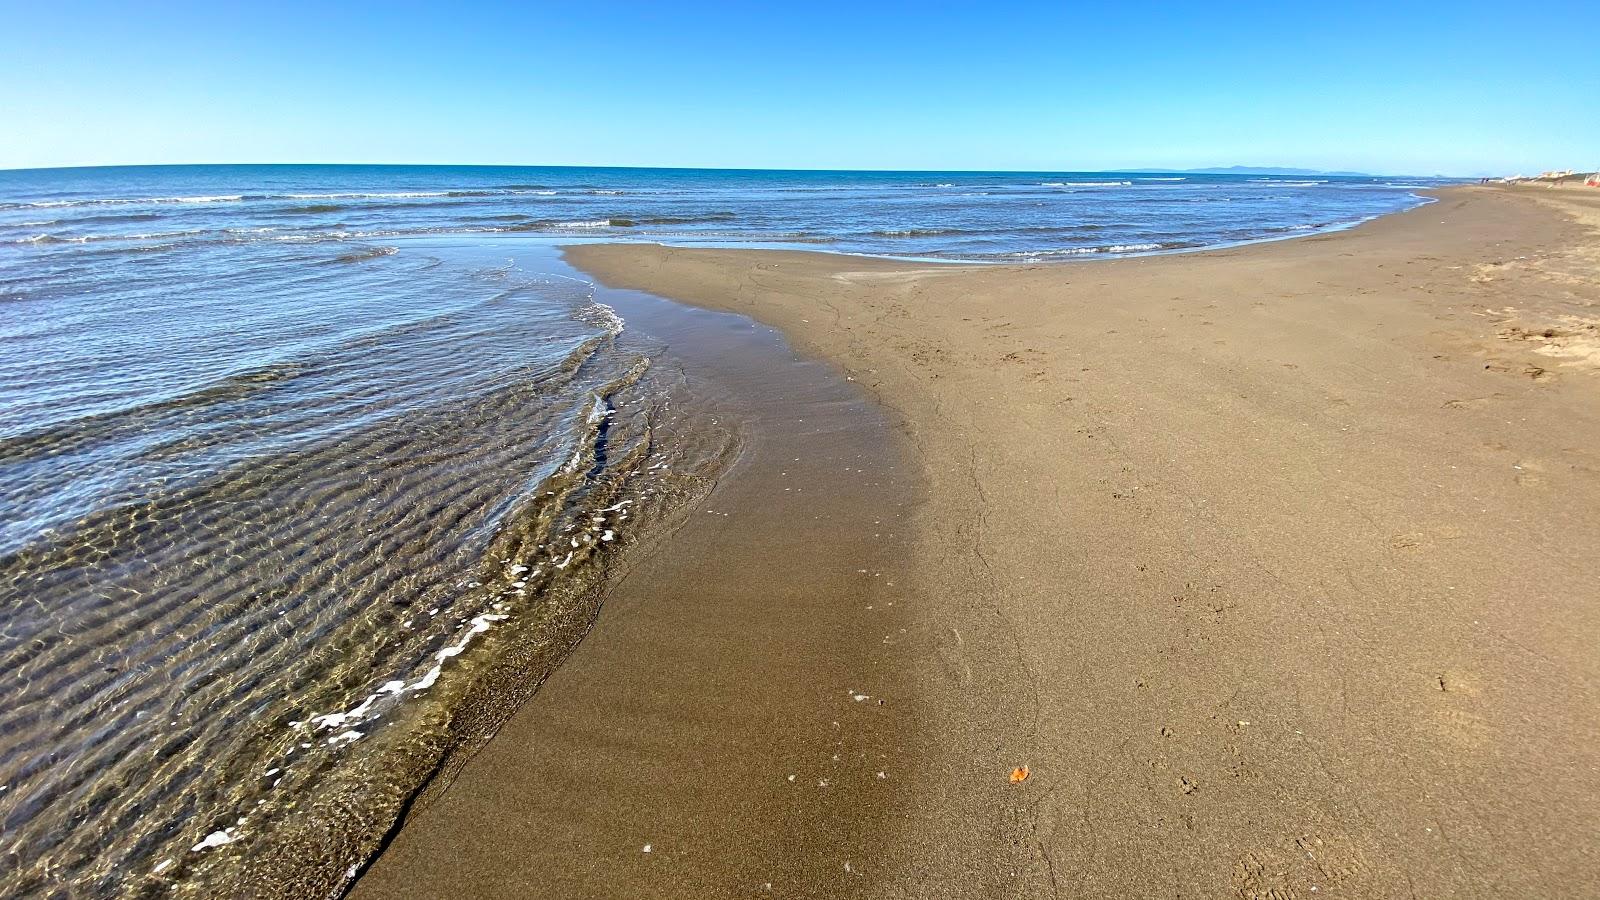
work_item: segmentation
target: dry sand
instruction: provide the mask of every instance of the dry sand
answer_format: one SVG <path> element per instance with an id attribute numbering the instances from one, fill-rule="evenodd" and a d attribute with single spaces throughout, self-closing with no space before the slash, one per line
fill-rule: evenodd
<path id="1" fill-rule="evenodd" d="M 1346 232 L 1207 253 L 1036 267 L 925 266 L 818 254 L 601 245 L 572 248 L 568 258 L 606 283 L 757 318 L 867 390 L 883 417 L 820 381 L 775 404 L 770 385 L 748 396 L 748 450 L 700 512 L 632 564 L 587 641 L 435 803 L 418 812 L 357 887 L 356 896 L 747 897 L 1576 897 L 1600 892 L 1600 193 L 1462 187 L 1442 192 L 1438 203 Z"/>

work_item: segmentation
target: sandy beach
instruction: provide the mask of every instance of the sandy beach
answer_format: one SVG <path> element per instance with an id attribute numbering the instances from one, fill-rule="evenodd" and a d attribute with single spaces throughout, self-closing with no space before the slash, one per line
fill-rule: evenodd
<path id="1" fill-rule="evenodd" d="M 573 897 L 1576 897 L 1600 894 L 1600 653 L 1600 192 L 1462 187 L 1437 192 L 1438 202 L 1343 232 L 1201 253 L 1037 266 L 928 265 L 829 254 L 605 244 L 571 247 L 566 258 L 607 286 L 755 319 L 700 313 L 686 367 L 726 404 L 744 436 L 740 458 L 702 505 L 628 559 L 586 641 L 448 785 L 430 792 L 356 886 L 354 896 Z M 779 334 L 801 359 L 776 370 L 769 365 Z"/>

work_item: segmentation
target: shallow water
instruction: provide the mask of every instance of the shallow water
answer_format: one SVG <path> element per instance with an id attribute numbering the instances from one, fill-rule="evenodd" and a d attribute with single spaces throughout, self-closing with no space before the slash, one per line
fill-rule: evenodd
<path id="1" fill-rule="evenodd" d="M 1119 176 L 286 166 L 0 172 L 0 894 L 21 895 L 328 893 L 355 876 L 410 798 L 455 747 L 491 731 L 587 628 L 608 558 L 710 485 L 735 449 L 738 435 L 690 388 L 663 342 L 626 324 L 538 235 L 786 245 L 955 259 L 1079 257 L 1258 239 L 1340 225 L 1419 203 L 1407 186 L 1364 180 Z"/>
<path id="2" fill-rule="evenodd" d="M 608 309 L 543 250 L 530 271 L 506 254 L 440 244 L 375 255 L 332 242 L 305 246 L 233 244 L 198 261 L 183 253 L 142 257 L 6 271 L 35 295 L 12 305 L 4 324 L 0 426 L 0 672 L 6 688 L 0 707 L 0 814 L 6 842 L 0 877 L 8 895 L 68 887 L 88 895 L 177 887 L 203 895 L 310 863 L 322 873 L 356 867 L 454 738 L 452 717 L 487 655 L 468 647 L 508 630 L 526 647 L 552 644 L 524 675 L 539 676 L 592 615 L 590 590 L 609 550 L 719 466 L 730 436 L 686 412 L 670 362 Z M 322 848 L 287 863 L 274 843 Z"/>

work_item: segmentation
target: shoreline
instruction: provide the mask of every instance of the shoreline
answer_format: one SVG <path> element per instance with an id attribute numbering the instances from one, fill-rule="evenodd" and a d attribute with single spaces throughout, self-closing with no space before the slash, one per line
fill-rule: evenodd
<path id="1" fill-rule="evenodd" d="M 1421 202 L 1407 209 L 1374 214 L 1360 219 L 1276 235 L 1205 245 L 1130 252 L 1086 252 L 1080 255 L 1062 255 L 1048 259 L 1013 259 L 929 257 L 819 249 L 798 243 L 772 242 L 704 241 L 626 240 L 614 235 L 579 240 L 570 235 L 520 234 L 505 232 L 462 233 L 461 237 L 513 237 L 559 248 L 614 244 L 651 246 L 675 249 L 795 253 L 808 253 L 852 259 L 870 259 L 907 264 L 984 267 L 1028 266 L 1083 263 L 1207 253 L 1296 240 L 1350 231 L 1384 219 L 1413 212 L 1438 201 L 1437 193 L 1451 188 L 1418 187 L 1410 193 Z"/>
<path id="2" fill-rule="evenodd" d="M 602 853 L 562 868 L 574 894 L 609 895 L 620 877 L 644 896 L 745 896 L 738 863 L 792 849 L 775 895 L 1106 895 L 1189 889 L 1206 896 L 1310 896 L 1313 888 L 1356 896 L 1522 893 L 1555 895 L 1595 889 L 1592 847 L 1558 837 L 1600 828 L 1600 809 L 1581 774 L 1595 767 L 1596 665 L 1582 638 L 1600 625 L 1586 595 L 1600 538 L 1595 369 L 1586 342 L 1599 292 L 1591 227 L 1506 190 L 1454 187 L 1431 203 L 1344 230 L 1240 247 L 1083 262 L 934 267 L 811 251 L 709 250 L 638 244 L 577 245 L 566 257 L 605 284 L 753 317 L 873 395 L 920 475 L 906 543 L 889 555 L 906 630 L 893 644 L 899 679 L 865 692 L 908 714 L 897 741 L 911 773 L 852 822 L 895 822 L 849 870 L 817 848 L 837 822 L 804 815 L 783 832 L 737 833 L 721 852 L 678 858 L 671 877 Z M 400 882 L 463 852 L 484 816 L 522 820 L 521 838 L 542 835 L 522 793 L 480 798 L 471 818 L 445 794 L 374 867 L 355 894 L 396 897 Z M 452 873 L 486 896 L 539 885 L 542 870 L 505 845 L 488 866 Z M 655 813 L 708 802 L 705 785 L 685 782 L 637 795 Z M 655 697 L 654 716 L 679 728 L 710 700 Z M 579 809 L 591 834 L 614 834 L 640 809 Z M 572 674 L 571 695 L 602 705 L 612 687 Z M 639 601 L 620 619 L 636 630 L 660 611 Z M 783 560 L 775 544 L 745 542 L 757 565 Z M 614 786 L 628 777 L 599 759 L 592 782 Z M 515 718 L 537 721 L 552 698 L 541 692 Z M 485 749 L 507 764 L 520 749 L 501 736 Z M 705 572 L 704 584 L 738 595 L 724 573 Z M 591 656 L 587 640 L 554 679 Z M 1026 764 L 1028 780 L 1011 785 L 1006 774 Z M 605 610 L 590 640 L 613 628 Z M 741 677 L 771 677 L 753 660 Z"/>
<path id="3" fill-rule="evenodd" d="M 1276 235 L 1207 245 L 1128 252 L 1086 252 L 1079 255 L 1065 254 L 1046 259 L 1019 258 L 1014 260 L 925 257 L 816 249 L 802 246 L 759 245 L 747 246 L 732 242 L 726 244 L 685 242 L 671 243 L 652 241 L 640 242 L 652 246 L 680 249 L 732 250 L 737 251 L 811 253 L 848 258 L 876 259 L 895 263 L 988 267 L 1062 265 L 1130 259 L 1210 253 L 1260 245 L 1291 241 L 1354 230 L 1383 219 L 1416 211 L 1438 201 L 1436 193 L 1449 188 L 1420 188 L 1412 194 L 1422 202 L 1408 209 L 1376 214 L 1360 219 Z M 621 244 L 630 242 L 600 238 L 583 244 Z M 581 246 L 570 242 L 562 246 Z M 563 239 L 551 238 L 558 243 Z"/>
<path id="4" fill-rule="evenodd" d="M 421 883 L 429 894 L 465 880 L 476 892 L 518 894 L 518 873 L 537 868 L 541 890 L 581 892 L 594 883 L 597 851 L 617 865 L 604 879 L 607 890 L 633 896 L 661 888 L 672 860 L 703 859 L 754 832 L 792 838 L 727 863 L 722 874 L 754 891 L 794 862 L 831 854 L 841 840 L 866 848 L 900 811 L 890 784 L 910 774 L 897 762 L 915 725 L 913 711 L 887 706 L 880 694 L 896 669 L 882 661 L 882 642 L 899 629 L 896 588 L 881 577 L 915 490 L 905 483 L 902 450 L 870 404 L 824 363 L 797 358 L 777 333 L 741 316 L 699 310 L 653 296 L 601 290 L 596 299 L 616 308 L 631 328 L 664 342 L 689 394 L 737 434 L 738 453 L 704 500 L 643 535 L 619 557 L 603 598 L 600 621 L 533 697 L 443 783 L 431 784 L 388 846 L 354 885 L 353 895 L 414 895 Z M 485 853 L 512 879 L 495 888 L 475 883 Z M 496 808 L 509 789 L 526 802 L 516 816 L 501 816 Z M 416 850 L 442 844 L 454 847 L 446 860 Z M 876 797 L 860 808 L 857 790 Z"/>

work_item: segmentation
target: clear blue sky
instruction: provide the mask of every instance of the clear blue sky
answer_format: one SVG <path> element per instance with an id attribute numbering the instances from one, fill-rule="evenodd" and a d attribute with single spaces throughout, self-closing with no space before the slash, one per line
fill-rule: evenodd
<path id="1" fill-rule="evenodd" d="M 936 3 L 627 3 L 259 3 L 0 2 L 0 168 L 163 162 L 395 162 L 911 169 L 1086 169 L 1250 164 L 1413 173 L 1467 174 L 1600 166 L 1600 7 L 1587 3 L 1492 5 L 1400 0 L 1382 5 L 973 3 L 947 7 Z"/>

